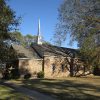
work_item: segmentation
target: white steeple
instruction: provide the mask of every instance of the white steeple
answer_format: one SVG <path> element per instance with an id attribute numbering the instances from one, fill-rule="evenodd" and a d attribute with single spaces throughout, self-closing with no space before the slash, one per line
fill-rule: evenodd
<path id="1" fill-rule="evenodd" d="M 37 44 L 42 45 L 42 38 L 40 28 L 40 18 L 38 24 L 38 29 L 37 40 Z"/>

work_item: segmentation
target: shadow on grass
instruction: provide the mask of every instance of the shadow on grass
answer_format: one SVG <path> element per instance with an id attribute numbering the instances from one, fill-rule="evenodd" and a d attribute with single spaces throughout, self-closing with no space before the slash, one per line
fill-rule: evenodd
<path id="1" fill-rule="evenodd" d="M 95 85 L 91 83 L 88 83 L 93 81 L 89 81 L 88 77 L 86 80 L 85 78 L 86 82 L 80 81 L 83 79 L 79 80 L 81 79 L 77 80 L 67 80 L 51 79 L 40 79 L 24 80 L 22 82 L 24 87 L 28 87 L 27 88 L 35 90 L 45 94 L 50 95 L 54 97 L 56 97 L 60 100 L 100 100 L 100 85 L 96 84 L 98 85 L 95 84 Z M 99 80 L 98 78 L 97 80 Z"/>
<path id="2" fill-rule="evenodd" d="M 30 100 L 30 99 L 17 91 L 13 88 L 9 87 L 8 85 L 1 82 L 0 83 L 0 100 Z"/>

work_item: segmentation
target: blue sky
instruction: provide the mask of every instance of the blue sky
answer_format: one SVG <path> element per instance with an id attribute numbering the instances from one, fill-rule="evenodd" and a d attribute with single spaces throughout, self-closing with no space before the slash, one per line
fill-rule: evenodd
<path id="1" fill-rule="evenodd" d="M 55 31 L 55 26 L 57 22 L 58 13 L 58 9 L 63 0 L 9 0 L 8 4 L 9 4 L 11 8 L 15 11 L 18 16 L 22 16 L 22 21 L 20 26 L 19 27 L 19 31 L 24 35 L 28 34 L 35 35 L 37 34 L 38 28 L 38 20 L 40 17 L 41 27 L 41 31 L 42 35 L 46 41 L 50 41 L 51 43 L 50 39 L 51 40 Z M 78 48 L 77 47 L 75 42 L 73 46 L 69 46 L 68 44 L 69 38 L 68 36 L 66 43 L 65 42 L 62 46 L 74 48 Z"/>

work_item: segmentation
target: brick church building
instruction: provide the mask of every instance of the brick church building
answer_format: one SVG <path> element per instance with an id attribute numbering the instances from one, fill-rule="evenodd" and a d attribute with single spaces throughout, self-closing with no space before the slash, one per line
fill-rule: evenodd
<path id="1" fill-rule="evenodd" d="M 74 74 L 73 72 L 74 76 L 76 74 L 81 74 L 85 72 L 81 70 L 85 69 L 84 68 L 84 67 L 80 61 L 79 62 L 78 54 L 78 50 L 73 49 L 69 48 L 54 46 L 55 45 L 44 44 L 42 43 L 42 39 L 40 29 L 40 22 L 39 20 L 38 29 L 38 34 L 37 38 L 36 43 L 34 43 L 29 47 L 31 48 L 26 48 L 21 45 L 19 45 L 13 44 L 11 47 L 12 50 L 16 51 L 18 55 L 17 54 L 17 58 L 12 60 L 13 64 L 15 65 L 12 65 L 18 67 L 19 70 L 21 75 L 25 75 L 25 74 L 29 73 L 33 76 L 37 74 L 38 72 L 43 71 L 44 71 L 45 77 L 47 78 L 51 77 L 49 78 L 58 77 L 66 77 L 70 75 L 71 66 L 73 66 Z M 22 54 L 22 56 L 18 56 L 21 54 Z M 81 67 L 81 68 L 79 67 L 80 65 Z"/>

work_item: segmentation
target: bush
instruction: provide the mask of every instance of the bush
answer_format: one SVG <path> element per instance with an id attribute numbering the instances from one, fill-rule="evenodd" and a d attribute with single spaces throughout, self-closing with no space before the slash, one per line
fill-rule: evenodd
<path id="1" fill-rule="evenodd" d="M 16 68 L 11 70 L 7 69 L 5 70 L 3 74 L 3 79 L 16 79 L 20 78 L 20 74 L 18 69 Z"/>
<path id="2" fill-rule="evenodd" d="M 45 72 L 41 71 L 37 73 L 37 78 L 44 78 L 44 73 Z"/>
<path id="3" fill-rule="evenodd" d="M 3 74 L 3 78 L 1 79 L 6 79 L 6 80 L 10 79 L 10 75 L 8 70 L 5 70 Z"/>
<path id="4" fill-rule="evenodd" d="M 20 78 L 20 76 L 19 69 L 15 68 L 16 69 L 12 69 L 10 75 L 11 79 L 16 79 Z"/>
<path id="5" fill-rule="evenodd" d="M 29 73 L 25 75 L 24 78 L 25 79 L 29 79 L 31 76 L 31 74 Z"/>
<path id="6" fill-rule="evenodd" d="M 98 67 L 94 67 L 93 74 L 99 76 L 100 76 L 100 68 Z"/>

